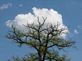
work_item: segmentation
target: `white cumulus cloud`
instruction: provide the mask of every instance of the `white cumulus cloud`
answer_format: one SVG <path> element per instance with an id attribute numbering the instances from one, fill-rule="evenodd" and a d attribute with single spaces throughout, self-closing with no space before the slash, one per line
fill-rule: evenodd
<path id="1" fill-rule="evenodd" d="M 18 14 L 13 20 L 9 20 L 6 22 L 7 26 L 11 27 L 12 25 L 21 30 L 24 30 L 24 25 L 27 25 L 27 23 L 32 24 L 33 23 L 37 24 L 37 17 L 39 17 L 39 21 L 42 22 L 43 22 L 43 18 L 47 18 L 45 22 L 48 26 L 50 24 L 55 25 L 60 24 L 58 28 L 60 29 L 65 28 L 68 30 L 63 31 L 67 33 L 68 31 L 69 33 L 67 26 L 66 27 L 63 23 L 62 15 L 55 10 L 54 9 L 40 8 L 33 7 L 32 10 L 33 10 L 32 14 L 31 12 L 24 14 Z M 61 34 L 64 36 L 66 36 L 66 34 Z"/>
<path id="2" fill-rule="evenodd" d="M 0 10 L 3 10 L 8 8 L 12 6 L 12 3 L 6 3 L 8 4 L 4 4 L 0 6 Z"/>

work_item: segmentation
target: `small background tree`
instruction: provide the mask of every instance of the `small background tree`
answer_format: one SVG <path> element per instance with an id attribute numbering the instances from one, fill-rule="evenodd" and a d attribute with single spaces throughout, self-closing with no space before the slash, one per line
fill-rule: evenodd
<path id="1" fill-rule="evenodd" d="M 30 24 L 29 23 L 26 25 L 22 25 L 26 28 L 25 32 L 18 30 L 16 27 L 12 26 L 12 29 L 10 33 L 9 31 L 9 34 L 7 36 L 8 39 L 11 39 L 17 43 L 21 46 L 25 45 L 28 46 L 29 46 L 35 49 L 36 51 L 36 52 L 22 58 L 16 57 L 18 58 L 15 58 L 12 60 L 9 61 L 67 61 L 67 58 L 66 57 L 61 55 L 60 53 L 59 55 L 60 50 L 64 49 L 65 48 L 71 47 L 72 46 L 74 42 L 62 37 L 62 36 L 65 32 L 66 28 L 63 28 L 59 29 L 60 24 L 53 25 L 51 24 L 46 24 L 45 22 L 47 18 L 42 18 L 43 20 L 43 22 L 40 22 L 39 18 L 37 18 L 38 20 L 37 19 L 37 24 L 34 23 Z"/>

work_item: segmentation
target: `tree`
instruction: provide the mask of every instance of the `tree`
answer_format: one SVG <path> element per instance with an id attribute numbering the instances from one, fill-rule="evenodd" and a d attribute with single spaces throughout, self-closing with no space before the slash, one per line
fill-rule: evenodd
<path id="1" fill-rule="evenodd" d="M 31 24 L 27 24 L 27 26 L 24 25 L 27 30 L 26 32 L 23 32 L 19 30 L 13 26 L 12 27 L 12 31 L 8 33 L 10 34 L 7 35 L 7 38 L 11 39 L 17 43 L 21 46 L 25 45 L 28 46 L 29 46 L 35 49 L 36 51 L 36 53 L 31 54 L 27 57 L 21 58 L 23 59 L 17 58 L 16 58 L 12 61 L 67 61 L 65 56 L 62 56 L 60 55 L 58 50 L 61 50 L 65 48 L 70 47 L 74 44 L 74 42 L 67 39 L 61 37 L 61 34 L 65 32 L 62 32 L 66 30 L 65 28 L 59 29 L 58 30 L 59 24 L 55 25 L 49 24 L 46 28 L 45 26 L 45 22 L 47 18 L 43 18 L 44 21 L 41 23 L 38 17 L 38 24 L 33 24 L 35 23 Z"/>

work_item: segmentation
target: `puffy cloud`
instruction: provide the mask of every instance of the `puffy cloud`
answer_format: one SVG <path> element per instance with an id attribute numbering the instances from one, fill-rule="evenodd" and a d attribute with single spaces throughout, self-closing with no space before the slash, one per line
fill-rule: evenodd
<path id="1" fill-rule="evenodd" d="M 68 30 L 63 31 L 66 33 L 69 32 L 67 27 L 67 25 L 66 27 L 63 23 L 62 15 L 60 14 L 56 11 L 52 9 L 42 8 L 43 9 L 34 7 L 32 8 L 33 12 L 32 13 L 30 12 L 26 14 L 18 14 L 15 18 L 14 20 L 9 20 L 6 22 L 7 26 L 11 27 L 12 25 L 16 27 L 17 29 L 24 30 L 24 25 L 27 25 L 27 23 L 32 24 L 33 23 L 37 24 L 37 17 L 39 17 L 39 21 L 42 22 L 43 22 L 43 19 L 44 18 L 47 18 L 45 22 L 46 23 L 45 27 L 47 25 L 48 26 L 50 24 L 55 25 L 59 24 L 58 30 L 59 29 L 65 28 Z M 66 34 L 62 34 L 62 36 L 66 36 Z M 43 17 L 43 18 L 42 18 L 42 17 Z"/>
<path id="2" fill-rule="evenodd" d="M 8 3 L 6 4 L 2 4 L 4 5 L 0 6 L 0 10 L 6 9 L 12 6 L 12 3 Z"/>

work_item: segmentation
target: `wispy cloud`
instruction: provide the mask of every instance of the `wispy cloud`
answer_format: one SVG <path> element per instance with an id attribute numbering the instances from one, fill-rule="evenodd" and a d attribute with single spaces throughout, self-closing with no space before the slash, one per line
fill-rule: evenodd
<path id="1" fill-rule="evenodd" d="M 8 4 L 4 4 L 0 6 L 0 10 L 3 10 L 8 8 L 12 6 L 12 3 L 6 3 Z"/>
<path id="2" fill-rule="evenodd" d="M 80 34 L 79 33 L 77 29 L 74 29 L 74 33 L 76 34 Z"/>
<path id="3" fill-rule="evenodd" d="M 77 27 L 78 29 L 82 29 L 82 25 L 78 25 Z"/>
<path id="4" fill-rule="evenodd" d="M 19 7 L 23 7 L 23 4 L 19 4 Z"/>

